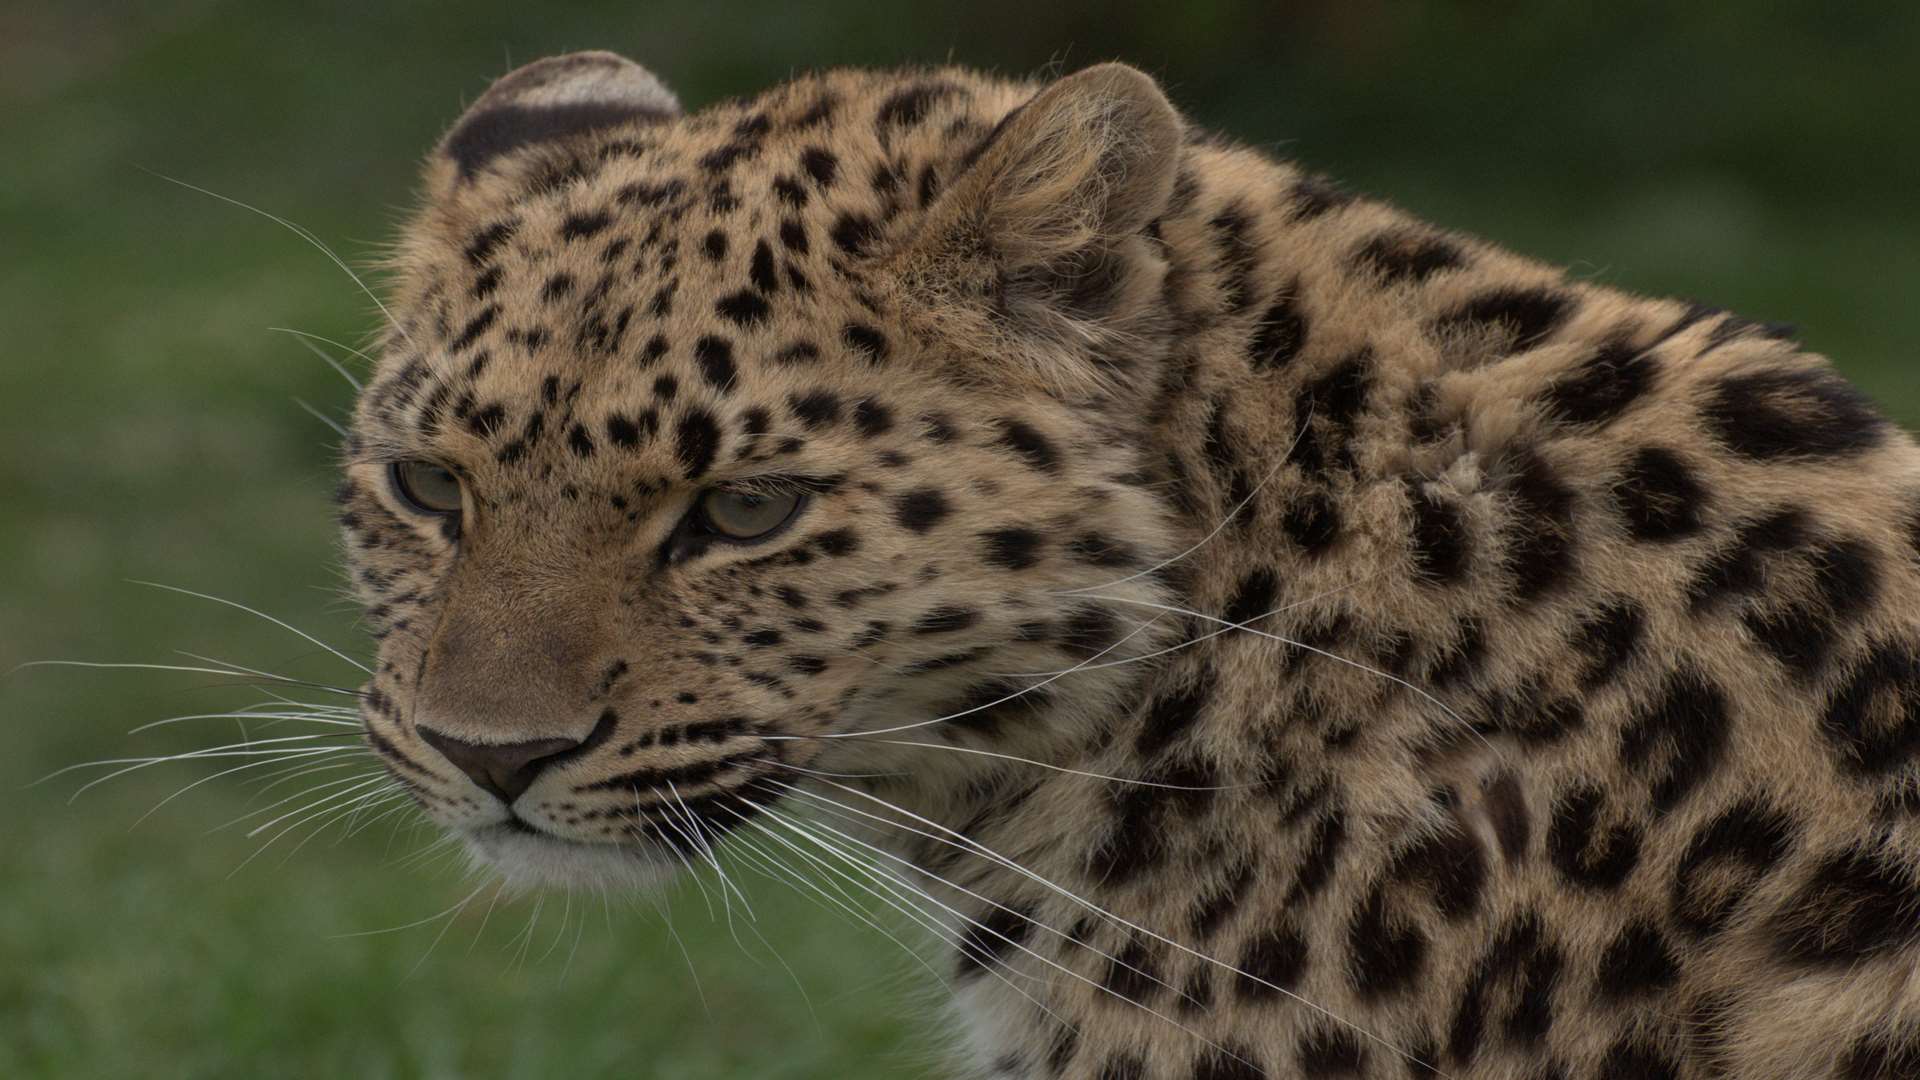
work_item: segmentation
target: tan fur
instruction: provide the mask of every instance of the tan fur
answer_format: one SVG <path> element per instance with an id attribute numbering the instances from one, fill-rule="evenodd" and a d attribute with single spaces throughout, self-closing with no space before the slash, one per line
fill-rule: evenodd
<path id="1" fill-rule="evenodd" d="M 431 814 L 507 875 L 564 883 L 652 880 L 694 823 L 747 836 L 796 815 L 869 835 L 914 872 L 956 955 L 955 996 L 968 1075 L 1097 1077 L 1864 1078 L 1920 1075 L 1920 767 L 1920 455 L 1811 355 L 1725 313 L 1627 296 L 1417 221 L 1187 127 L 1145 75 L 1109 64 L 1039 87 L 957 70 L 823 73 L 689 116 L 639 67 L 592 53 L 501 80 L 426 163 L 426 205 L 402 239 L 385 357 L 360 406 L 341 493 L 351 566 L 383 645 L 364 713 L 376 747 Z M 687 515 L 705 490 L 782 490 L 812 485 L 794 523 L 755 546 L 686 541 Z M 548 764 L 510 811 L 428 745 L 421 730 L 484 746 L 544 739 L 589 744 Z M 454 468 L 469 500 L 458 529 L 406 509 L 384 475 L 400 459 Z"/>

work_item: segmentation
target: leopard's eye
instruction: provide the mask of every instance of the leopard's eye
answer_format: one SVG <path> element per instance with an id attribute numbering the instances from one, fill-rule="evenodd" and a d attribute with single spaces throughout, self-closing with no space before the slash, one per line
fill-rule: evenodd
<path id="1" fill-rule="evenodd" d="M 430 515 L 456 515 L 462 511 L 462 488 L 459 480 L 451 471 L 434 463 L 416 460 L 396 463 L 390 467 L 390 478 L 395 491 L 402 501 L 418 513 Z"/>
<path id="2" fill-rule="evenodd" d="M 699 504 L 700 514 L 712 531 L 733 540 L 754 540 L 770 534 L 793 516 L 801 501 L 798 493 L 750 494 L 714 489 L 702 495 Z"/>

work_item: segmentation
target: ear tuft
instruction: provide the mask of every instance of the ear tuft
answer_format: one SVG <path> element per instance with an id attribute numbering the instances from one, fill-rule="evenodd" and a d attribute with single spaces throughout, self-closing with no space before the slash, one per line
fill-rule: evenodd
<path id="1" fill-rule="evenodd" d="M 586 51 L 538 60 L 499 79 L 470 107 L 444 138 L 439 149 L 456 165 L 460 180 L 469 180 L 495 158 L 530 145 L 547 142 L 638 119 L 669 120 L 681 115 L 681 107 L 672 92 L 645 68 L 609 51 Z"/>

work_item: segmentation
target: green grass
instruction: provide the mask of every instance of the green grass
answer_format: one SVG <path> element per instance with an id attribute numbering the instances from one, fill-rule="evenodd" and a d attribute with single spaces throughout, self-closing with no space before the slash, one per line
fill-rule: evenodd
<path id="1" fill-rule="evenodd" d="M 154 177 L 150 168 L 290 216 L 364 263 L 408 199 L 414 165 L 443 125 L 507 63 L 573 47 L 612 46 L 655 66 L 693 103 L 758 87 L 801 65 L 956 60 L 1017 71 L 1124 55 L 1160 73 L 1196 117 L 1271 144 L 1430 217 L 1632 289 L 1700 297 L 1762 318 L 1790 320 L 1910 427 L 1920 420 L 1920 214 L 1912 52 L 1920 15 L 1892 10 L 1864 22 L 1812 4 L 1741 16 L 1543 4 L 1506 16 L 1390 3 L 1107 5 L 1081 11 L 997 3 L 870 14 L 867 5 L 592 4 L 557 14 L 499 0 L 371 8 L 349 17 L 310 4 L 175 2 L 24 7 L 0 17 L 0 306 L 0 668 L 39 658 L 170 661 L 179 648 L 339 681 L 345 666 L 242 613 L 127 583 L 136 577 L 222 594 L 289 618 L 331 642 L 356 645 L 351 613 L 337 599 L 328 505 L 330 434 L 292 403 L 343 408 L 347 387 L 271 325 L 357 342 L 372 323 L 370 303 L 326 260 L 274 224 Z M 0 1076 L 919 1076 L 929 1072 L 938 989 L 883 939 L 765 882 L 752 891 L 759 929 L 797 973 L 805 993 L 747 930 L 742 949 L 696 890 L 678 895 L 670 913 L 699 979 L 651 905 L 576 901 L 564 925 L 551 897 L 522 956 L 531 902 L 467 910 L 432 949 L 439 925 L 354 937 L 439 913 L 470 889 L 451 863 L 392 865 L 432 836 L 373 828 L 292 850 L 292 835 L 238 871 L 258 842 L 215 826 L 248 812 L 253 789 L 229 779 L 205 785 L 130 830 L 147 808 L 210 768 L 144 772 L 67 802 L 74 781 L 28 782 L 80 760 L 197 747 L 234 729 L 216 722 L 126 736 L 138 722 L 250 700 L 191 676 L 34 668 L 0 680 Z"/>

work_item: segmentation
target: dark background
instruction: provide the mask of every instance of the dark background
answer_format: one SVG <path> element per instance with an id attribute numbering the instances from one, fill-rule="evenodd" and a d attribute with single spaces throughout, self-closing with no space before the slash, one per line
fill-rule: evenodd
<path id="1" fill-rule="evenodd" d="M 691 106 L 759 88 L 805 66 L 947 61 L 1024 74 L 1120 57 L 1150 70 L 1197 120 L 1304 161 L 1421 214 L 1629 289 L 1694 297 L 1766 320 L 1790 321 L 1909 426 L 1920 420 L 1920 197 L 1920 5 L 1328 2 L 895 5 L 856 2 L 533 5 L 524 0 L 342 5 L 177 1 L 0 6 L 0 669 L 42 658 L 171 662 L 182 649 L 335 682 L 353 675 L 303 642 L 241 613 L 128 583 L 147 578 L 242 600 L 362 652 L 337 584 L 328 503 L 331 434 L 293 401 L 337 413 L 350 399 L 344 384 L 274 326 L 360 343 L 374 323 L 369 302 L 323 257 L 280 226 L 142 171 L 175 177 L 289 217 L 369 269 L 407 204 L 418 157 L 493 75 L 550 52 L 610 47 L 653 67 Z M 334 828 L 291 855 L 303 827 L 233 873 L 265 838 L 218 825 L 283 796 L 222 778 L 128 829 L 151 805 L 214 767 L 170 764 L 94 789 L 69 806 L 75 776 L 24 786 L 56 768 L 96 758 L 183 751 L 229 740 L 232 722 L 192 722 L 129 737 L 138 722 L 254 701 L 197 676 L 33 668 L 0 682 L 0 1076 L 917 1076 L 930 1072 L 941 987 L 890 944 L 764 882 L 749 890 L 758 923 L 707 912 L 713 890 L 686 889 L 667 912 L 694 970 L 651 901 L 593 896 L 523 900 L 390 934 L 341 937 L 431 917 L 471 890 L 454 855 L 394 865 L 433 840 L 430 831 Z"/>

